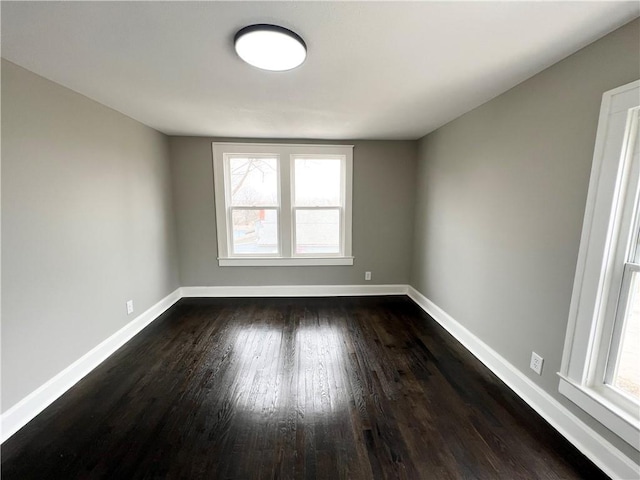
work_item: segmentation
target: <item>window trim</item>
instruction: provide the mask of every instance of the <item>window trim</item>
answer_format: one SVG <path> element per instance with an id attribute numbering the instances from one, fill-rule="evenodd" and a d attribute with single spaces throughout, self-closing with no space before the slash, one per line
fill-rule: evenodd
<path id="1" fill-rule="evenodd" d="M 630 110 L 638 106 L 640 84 L 639 80 L 604 93 L 602 100 L 583 226 L 560 372 L 559 392 L 568 398 L 636 449 L 640 451 L 640 420 L 635 406 L 631 409 L 621 394 L 605 383 L 603 366 L 609 357 L 608 352 L 616 314 L 612 298 L 617 302 L 621 285 L 615 284 L 612 276 L 613 260 L 624 242 L 618 240 L 621 224 L 620 219 L 625 206 L 623 198 L 633 164 L 631 155 L 626 152 L 633 124 Z"/>
<path id="2" fill-rule="evenodd" d="M 213 142 L 212 147 L 216 227 L 218 247 L 218 266 L 324 266 L 353 265 L 354 261 L 352 254 L 352 199 L 353 177 L 353 145 L 291 144 L 257 143 Z M 227 177 L 225 170 L 225 154 L 269 155 L 278 157 L 278 184 L 279 206 L 270 208 L 277 208 L 280 223 L 279 232 L 279 253 L 257 257 L 232 255 L 230 250 L 231 246 L 228 225 L 228 211 L 230 207 L 229 190 L 226 185 Z M 323 155 L 344 158 L 343 167 L 343 203 L 340 207 L 341 225 L 341 254 L 313 254 L 309 255 L 295 254 L 294 249 L 293 215 L 296 209 L 293 204 L 294 159 L 306 156 L 312 156 Z"/>

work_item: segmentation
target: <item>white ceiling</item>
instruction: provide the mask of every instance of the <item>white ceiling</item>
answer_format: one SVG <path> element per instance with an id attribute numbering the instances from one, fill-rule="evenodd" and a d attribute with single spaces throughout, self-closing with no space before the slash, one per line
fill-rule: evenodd
<path id="1" fill-rule="evenodd" d="M 167 134 L 267 138 L 364 139 L 416 139 L 499 94 L 640 15 L 640 3 L 635 2 L 266 2 L 1 2 L 2 57 L 91 98 Z M 253 23 L 273 23 L 292 29 L 306 40 L 309 58 L 300 68 L 287 72 L 265 72 L 246 65 L 235 54 L 232 47 L 234 32 Z"/>

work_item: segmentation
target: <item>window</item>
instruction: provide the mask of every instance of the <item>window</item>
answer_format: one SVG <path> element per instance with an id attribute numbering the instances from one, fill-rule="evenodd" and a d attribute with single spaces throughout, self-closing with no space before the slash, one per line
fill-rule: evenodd
<path id="1" fill-rule="evenodd" d="M 634 447 L 640 449 L 640 136 L 640 80 L 605 93 L 603 97 L 588 196 L 560 377 L 560 392 L 566 396 Z"/>
<path id="2" fill-rule="evenodd" d="M 219 266 L 353 265 L 351 250 L 352 158 L 353 146 L 268 144 L 213 143 L 214 180 L 217 222 Z"/>

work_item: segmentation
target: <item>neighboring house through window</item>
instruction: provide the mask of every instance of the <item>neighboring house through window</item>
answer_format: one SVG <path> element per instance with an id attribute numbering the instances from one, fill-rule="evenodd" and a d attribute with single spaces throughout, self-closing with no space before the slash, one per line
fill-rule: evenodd
<path id="1" fill-rule="evenodd" d="M 353 146 L 317 145 L 217 143 L 213 144 L 214 180 L 217 223 L 219 266 L 353 265 L 351 245 Z"/>

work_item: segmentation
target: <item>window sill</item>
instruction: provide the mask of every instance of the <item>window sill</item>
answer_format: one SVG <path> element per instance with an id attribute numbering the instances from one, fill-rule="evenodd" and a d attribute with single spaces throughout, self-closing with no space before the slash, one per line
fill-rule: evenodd
<path id="1" fill-rule="evenodd" d="M 610 401 L 596 390 L 579 385 L 561 374 L 559 374 L 560 378 L 559 388 L 559 392 L 597 420 L 616 434 L 637 450 L 640 450 L 640 426 L 637 421 L 628 413 Z"/>
<path id="2" fill-rule="evenodd" d="M 286 266 L 349 266 L 354 264 L 354 257 L 317 257 L 273 258 L 242 258 L 234 257 L 232 258 L 218 258 L 218 264 L 222 267 L 228 267 L 259 266 L 263 267 Z"/>

